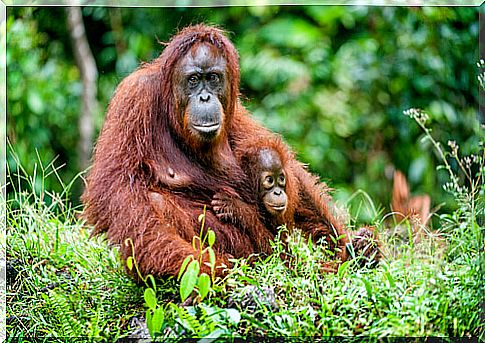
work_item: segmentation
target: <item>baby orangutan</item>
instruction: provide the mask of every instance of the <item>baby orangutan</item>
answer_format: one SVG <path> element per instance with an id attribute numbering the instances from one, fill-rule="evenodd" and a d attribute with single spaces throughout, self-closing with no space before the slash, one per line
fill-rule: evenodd
<path id="1" fill-rule="evenodd" d="M 347 260 L 348 256 L 346 245 L 349 241 L 347 234 L 325 207 L 320 210 L 322 204 L 325 200 L 316 192 L 310 196 L 304 196 L 300 188 L 305 186 L 293 172 L 290 162 L 293 155 L 279 138 L 274 138 L 240 144 L 241 148 L 235 151 L 236 158 L 250 181 L 246 186 L 251 188 L 254 195 L 253 203 L 249 204 L 238 198 L 216 193 L 212 202 L 213 211 L 221 220 L 231 222 L 250 234 L 259 236 L 261 232 L 271 232 L 274 236 L 278 227 L 285 224 L 290 229 L 294 227 L 301 229 L 307 237 L 311 235 L 314 241 L 324 238 L 330 248 L 336 252 L 337 260 L 343 261 Z M 269 243 L 261 248 L 266 253 L 272 253 Z M 248 213 L 255 213 L 251 206 L 257 206 L 257 217 Z M 321 212 L 329 213 L 327 219 Z"/>
<path id="2" fill-rule="evenodd" d="M 255 199 L 258 209 L 259 217 L 249 216 L 246 215 L 246 210 L 249 205 L 245 203 L 240 199 L 236 197 L 229 197 L 216 193 L 212 202 L 213 210 L 220 219 L 231 222 L 246 230 L 251 230 L 250 227 L 257 227 L 263 225 L 275 233 L 274 229 L 278 226 L 286 224 L 293 219 L 291 215 L 294 209 L 289 207 L 289 197 L 287 194 L 287 177 L 280 157 L 274 149 L 264 147 L 256 155 L 252 156 L 246 155 L 246 160 L 250 159 L 253 161 L 246 161 L 243 166 L 252 183 L 248 186 L 257 191 Z M 254 156 L 256 160 L 252 160 Z"/>
<path id="3" fill-rule="evenodd" d="M 251 182 L 243 186 L 248 188 L 248 194 L 254 194 L 254 198 L 244 202 L 239 196 L 230 196 L 220 193 L 216 193 L 213 198 L 212 205 L 213 210 L 217 217 L 223 221 L 229 222 L 237 226 L 254 238 L 254 244 L 259 244 L 258 251 L 269 255 L 272 251 L 269 241 L 273 239 L 277 228 L 284 224 L 289 225 L 293 223 L 294 201 L 297 197 L 295 190 L 294 180 L 288 180 L 283 164 L 285 160 L 271 144 L 277 141 L 270 140 L 267 145 L 263 146 L 257 144 L 246 147 L 242 155 L 236 151 L 236 158 Z M 257 216 L 251 215 L 256 207 Z"/>

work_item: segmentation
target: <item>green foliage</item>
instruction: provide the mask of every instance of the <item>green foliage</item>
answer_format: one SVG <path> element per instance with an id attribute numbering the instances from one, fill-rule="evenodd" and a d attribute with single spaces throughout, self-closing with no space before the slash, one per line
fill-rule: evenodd
<path id="1" fill-rule="evenodd" d="M 224 338 L 226 341 L 230 336 L 234 337 L 237 327 L 241 319 L 240 313 L 235 309 L 223 309 L 215 307 L 211 307 L 200 303 L 201 304 L 184 308 L 171 303 L 171 306 L 175 314 L 174 337 L 181 337 L 181 335 L 186 337 L 201 338 L 210 342 L 219 338 Z"/>
<path id="2" fill-rule="evenodd" d="M 269 336 L 347 336 L 352 335 L 389 336 L 449 336 L 478 335 L 483 327 L 478 318 L 482 278 L 478 272 L 477 265 L 452 261 L 445 263 L 439 259 L 427 261 L 404 253 L 391 260 L 383 262 L 377 269 L 358 269 L 354 263 L 344 263 L 336 274 L 322 275 L 318 267 L 323 252 L 319 246 L 310 251 L 298 236 L 293 236 L 294 241 L 290 249 L 291 256 L 299 256 L 290 262 L 288 269 L 277 256 L 251 267 L 245 266 L 237 267 L 228 281 L 235 287 L 230 291 L 231 297 L 240 294 L 248 279 L 260 287 L 272 287 L 275 291 L 280 307 L 276 312 L 262 306 L 257 308 L 255 313 L 243 313 L 242 327 L 248 328 L 242 336 L 264 335 Z"/>
<path id="3" fill-rule="evenodd" d="M 218 337 L 219 331 L 206 315 L 205 307 L 222 310 L 232 298 L 241 317 L 236 327 L 229 327 L 224 336 L 259 337 L 284 337 L 347 336 L 353 335 L 376 336 L 430 336 L 475 337 L 483 335 L 484 327 L 480 296 L 484 290 L 484 279 L 481 270 L 484 258 L 480 256 L 484 242 L 484 226 L 477 219 L 477 213 L 483 214 L 484 208 L 480 202 L 484 192 L 484 163 L 483 138 L 478 146 L 479 154 L 460 158 L 457 143 L 449 142 L 451 152 L 445 152 L 426 125 L 429 115 L 419 110 L 412 109 L 404 113 L 416 121 L 438 153 L 451 181 L 443 186 L 460 206 L 452 213 L 453 224 L 448 215 L 440 215 L 441 234 L 427 231 L 420 241 L 413 241 L 414 232 L 408 222 L 408 243 L 395 241 L 385 233 L 381 237 L 381 247 L 386 257 L 376 269 L 360 268 L 354 259 L 343 263 L 335 274 L 322 274 L 322 263 L 333 258 L 324 245 L 314 246 L 311 240 L 306 241 L 297 230 L 290 233 L 284 243 L 278 237 L 273 244 L 274 254 L 250 266 L 243 260 L 236 261 L 222 288 L 204 304 L 186 308 L 170 303 L 175 323 L 169 337 L 180 337 L 180 332 L 195 337 Z M 364 210 L 382 231 L 384 219 L 381 210 L 377 209 L 371 197 L 362 190 L 350 197 L 347 207 L 358 216 Z M 277 305 L 270 305 L 264 293 L 254 293 L 255 307 L 246 306 L 247 284 L 274 291 Z M 452 168 L 451 159 L 457 162 L 457 169 Z M 197 273 L 191 276 L 195 281 Z"/>
<path id="4" fill-rule="evenodd" d="M 144 293 L 144 297 L 145 303 L 148 307 L 145 318 L 146 318 L 146 323 L 150 336 L 154 338 L 161 334 L 163 329 L 166 327 L 165 316 L 166 309 L 165 306 L 159 305 L 157 304 L 157 300 L 156 291 L 152 288 L 146 288 Z"/>
<path id="5" fill-rule="evenodd" d="M 450 256 L 457 258 L 471 258 L 479 266 L 480 262 L 475 254 L 481 250 L 485 243 L 483 233 L 485 218 L 485 204 L 483 200 L 485 192 L 485 133 L 481 132 L 474 150 L 474 154 L 463 156 L 459 145 L 453 140 L 448 141 L 449 152 L 445 150 L 439 142 L 435 140 L 427 126 L 429 116 L 426 112 L 416 109 L 410 109 L 404 113 L 415 120 L 419 127 L 424 131 L 426 140 L 430 142 L 440 157 L 443 165 L 438 167 L 447 171 L 450 180 L 443 185 L 443 189 L 451 194 L 458 205 L 458 209 L 449 214 L 441 214 L 442 223 L 441 230 L 447 233 L 454 242 L 453 248 L 450 252 Z M 482 90 L 485 90 L 485 86 L 482 81 L 485 74 L 485 64 L 482 60 L 478 65 L 482 70 L 478 77 Z M 461 239 L 465 234 L 475 238 L 472 242 Z"/>
<path id="6" fill-rule="evenodd" d="M 202 304 L 187 308 L 180 307 L 170 302 L 165 305 L 158 304 L 156 282 L 152 275 L 142 276 L 134 258 L 133 244 L 129 240 L 132 248 L 132 255 L 127 260 L 127 266 L 130 271 L 135 267 L 139 278 L 145 282 L 146 288 L 144 294 L 145 304 L 148 308 L 146 312 L 146 324 L 151 337 L 155 339 L 160 337 L 177 336 L 187 332 L 193 337 L 214 339 L 223 335 L 227 336 L 230 332 L 225 330 L 225 326 L 219 327 L 221 322 L 225 322 L 229 319 L 234 321 L 237 316 L 233 310 L 212 309 Z M 201 224 L 200 235 L 193 238 L 192 244 L 194 249 L 199 251 L 198 259 L 191 255 L 186 257 L 182 264 L 177 278 L 180 282 L 179 291 L 182 302 L 186 301 L 194 292 L 198 294 L 194 301 L 201 302 L 212 292 L 219 288 L 216 284 L 215 269 L 215 254 L 213 248 L 215 241 L 215 233 L 209 228 L 205 229 L 206 206 L 198 219 Z M 211 276 L 205 273 L 199 274 L 205 255 L 209 255 L 209 264 L 211 271 Z M 173 334 L 168 328 L 175 329 Z M 205 243 L 209 244 L 204 249 Z M 151 280 L 151 285 L 146 281 Z"/>
<path id="7" fill-rule="evenodd" d="M 476 233 L 479 226 L 477 219 L 479 214 L 483 216 L 484 207 L 478 208 L 479 204 L 483 206 L 483 204 L 480 200 L 485 192 L 485 152 L 484 147 L 485 135 L 481 134 L 479 143 L 476 147 L 477 154 L 472 154 L 468 156 L 460 156 L 459 147 L 455 141 L 448 141 L 449 151 L 444 151 L 441 144 L 434 139 L 429 128 L 425 125 L 430 116 L 427 113 L 417 109 L 405 110 L 405 114 L 415 120 L 424 132 L 427 140 L 429 140 L 441 158 L 443 165 L 438 167 L 447 170 L 450 181 L 443 185 L 443 189 L 453 195 L 459 206 L 459 210 L 454 212 L 455 214 L 460 213 L 459 222 Z M 447 227 L 446 225 L 442 228 L 454 230 L 457 226 Z M 452 161 L 457 166 L 455 171 L 451 166 Z"/>
<path id="8" fill-rule="evenodd" d="M 280 8 L 278 14 L 261 24 L 255 24 L 241 35 L 237 35 L 237 44 L 241 57 L 242 83 L 243 92 L 250 100 L 247 105 L 264 124 L 283 135 L 304 161 L 310 163 L 310 168 L 332 183 L 338 190 L 338 195 L 343 201 L 357 189 L 364 189 L 382 204 L 388 204 L 392 173 L 385 171 L 394 168 L 402 170 L 409 178 L 412 187 L 430 194 L 434 198 L 441 199 L 445 196 L 436 183 L 445 181 L 440 173 L 436 179 L 435 165 L 439 160 L 424 154 L 426 147 L 419 144 L 419 132 L 411 127 L 401 115 L 402 110 L 414 106 L 422 107 L 434 113 L 433 121 L 438 123 L 434 129 L 443 140 L 454 139 L 468 149 L 474 144 L 479 129 L 475 120 L 478 95 L 475 89 L 469 86 L 474 74 L 470 61 L 477 59 L 477 36 L 470 35 L 477 32 L 476 9 L 424 8 L 417 9 L 399 8 L 309 6 L 305 7 Z M 309 33 L 305 39 L 300 38 L 302 30 Z"/>
<path id="9" fill-rule="evenodd" d="M 151 300 L 147 300 L 147 294 L 153 293 L 153 289 L 148 288 L 145 292 L 145 299 L 147 304 L 150 303 L 149 308 L 146 313 L 146 321 L 148 330 L 152 339 L 156 341 L 164 341 L 168 339 L 173 339 L 185 337 L 208 339 L 210 341 L 223 337 L 227 338 L 235 335 L 237 327 L 241 319 L 239 311 L 235 309 L 224 309 L 208 306 L 202 303 L 192 306 L 184 307 L 171 302 L 165 305 L 157 305 L 155 298 Z M 155 297 L 154 292 L 150 297 Z"/>
<path id="10" fill-rule="evenodd" d="M 77 127 L 77 121 L 79 108 L 77 101 L 81 91 L 81 85 L 77 68 L 72 62 L 66 59 L 64 48 L 59 42 L 50 42 L 47 34 L 38 31 L 38 22 L 33 18 L 32 9 L 23 9 L 21 18 L 8 17 L 7 24 L 7 66 L 8 72 L 7 85 L 8 89 L 7 104 L 7 134 L 17 153 L 21 164 L 30 175 L 34 175 L 34 166 L 39 156 L 41 161 L 52 161 L 57 158 L 56 165 L 69 164 L 62 172 L 64 179 L 71 180 L 78 173 L 77 160 L 77 142 L 79 138 Z M 7 162 L 11 170 L 17 169 L 18 163 L 8 153 Z M 46 184 L 50 190 L 59 192 L 63 189 L 56 183 Z M 38 176 L 34 181 L 35 190 L 39 191 L 38 187 L 41 182 L 51 182 Z"/>
<path id="11" fill-rule="evenodd" d="M 112 340 L 127 334 L 126 319 L 140 310 L 142 296 L 145 302 L 147 327 L 153 340 L 177 339 L 188 336 L 211 339 L 238 337 L 249 338 L 263 335 L 271 337 L 292 336 L 306 337 L 363 335 L 376 336 L 480 336 L 483 332 L 481 297 L 485 280 L 480 272 L 483 264 L 480 252 L 483 247 L 483 225 L 474 219 L 469 202 L 468 210 L 458 209 L 452 213 L 456 225 L 449 226 L 446 234 L 439 237 L 429 232 L 420 243 L 412 244 L 413 239 L 397 248 L 382 234 L 382 248 L 387 258 L 375 269 L 359 268 L 353 260 L 342 264 L 335 275 L 322 273 L 322 262 L 333 259 L 324 245 L 313 245 L 294 230 L 284 242 L 276 238 L 273 245 L 274 253 L 250 266 L 243 260 L 238 260 L 223 283 L 211 285 L 211 296 L 201 297 L 199 284 L 199 302 L 193 306 L 178 305 L 174 300 L 181 287 L 175 288 L 170 282 L 146 277 L 145 282 L 150 286 L 143 291 L 132 283 L 121 270 L 118 255 L 100 240 L 87 239 L 88 233 L 63 200 L 47 206 L 32 190 L 18 189 L 7 205 L 8 261 L 15 261 L 19 275 L 7 288 L 8 335 L 17 337 L 34 336 L 60 337 L 83 332 L 94 340 Z M 248 285 L 273 290 L 277 307 L 272 305 L 263 297 L 257 299 L 254 308 L 244 307 L 241 298 Z M 214 238 L 202 230 L 200 243 L 214 243 Z M 483 194 L 483 175 L 481 173 L 478 193 L 474 193 L 476 201 Z M 234 299 L 236 308 L 227 308 L 230 298 Z M 373 201 L 362 195 L 366 207 Z M 29 185 L 34 178 L 23 175 Z M 483 213 L 483 207 L 477 205 L 476 213 Z M 191 262 L 200 262 L 195 259 L 186 263 L 186 270 Z M 449 218 L 441 217 L 440 221 L 446 222 Z M 137 260 L 131 259 L 133 269 Z M 453 196 L 461 195 L 454 189 Z M 19 202 L 18 206 L 12 206 L 14 201 Z M 201 278 L 194 273 L 193 279 Z M 383 221 L 378 214 L 377 221 Z"/>
<path id="12" fill-rule="evenodd" d="M 184 301 L 187 299 L 198 284 L 198 278 L 200 267 L 198 260 L 192 260 L 188 265 L 188 267 L 183 271 L 182 270 L 183 275 L 180 281 L 180 293 L 182 301 Z"/>
<path id="13" fill-rule="evenodd" d="M 51 290 L 48 295 L 42 294 L 43 298 L 47 301 L 47 306 L 53 309 L 53 313 L 54 317 L 58 320 L 61 327 L 62 328 L 60 334 L 61 336 L 70 337 L 80 337 L 85 335 L 85 331 L 82 325 L 76 318 L 75 313 L 72 308 L 72 304 L 63 294 L 59 294 Z"/>

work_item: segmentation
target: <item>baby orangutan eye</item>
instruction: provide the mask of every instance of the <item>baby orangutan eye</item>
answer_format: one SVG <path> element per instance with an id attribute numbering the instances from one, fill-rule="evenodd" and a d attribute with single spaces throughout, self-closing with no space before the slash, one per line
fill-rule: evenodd
<path id="1" fill-rule="evenodd" d="M 284 175 L 282 174 L 279 176 L 279 180 L 278 181 L 281 186 L 284 186 L 286 184 L 286 180 Z"/>

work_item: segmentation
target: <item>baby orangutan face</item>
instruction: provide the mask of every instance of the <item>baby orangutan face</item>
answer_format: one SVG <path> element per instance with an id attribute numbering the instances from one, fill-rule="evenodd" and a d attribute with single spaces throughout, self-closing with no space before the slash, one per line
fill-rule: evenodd
<path id="1" fill-rule="evenodd" d="M 260 170 L 259 191 L 259 197 L 263 203 L 267 211 L 273 216 L 282 215 L 285 213 L 287 206 L 287 196 L 285 191 L 286 185 L 286 177 L 281 160 L 276 152 L 270 149 L 262 149 L 259 155 Z"/>

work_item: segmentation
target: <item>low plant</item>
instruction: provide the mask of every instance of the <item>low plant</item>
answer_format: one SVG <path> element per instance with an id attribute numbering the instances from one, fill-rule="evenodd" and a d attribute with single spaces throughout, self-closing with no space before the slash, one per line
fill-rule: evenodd
<path id="1" fill-rule="evenodd" d="M 164 340 L 170 338 L 178 338 L 185 336 L 208 339 L 216 339 L 222 336 L 227 337 L 232 336 L 241 318 L 238 309 L 223 309 L 216 306 L 209 306 L 201 302 L 210 294 L 220 291 L 220 278 L 215 277 L 215 253 L 213 249 L 216 237 L 214 231 L 205 227 L 206 206 L 197 219 L 201 223 L 200 236 L 193 236 L 192 245 L 194 250 L 199 252 L 197 258 L 191 255 L 183 261 L 177 278 L 180 297 L 182 302 L 186 302 L 191 295 L 196 294 L 192 300 L 195 305 L 187 306 L 170 301 L 166 302 L 160 302 L 157 297 L 157 283 L 152 275 L 143 276 L 140 271 L 136 262 L 133 242 L 129 239 L 124 243 L 132 248 L 132 255 L 127 258 L 126 265 L 129 270 L 135 269 L 139 279 L 145 284 L 144 299 L 147 308 L 145 317 L 147 328 L 151 338 L 155 340 Z M 201 266 L 207 254 L 211 275 L 200 273 Z"/>
<path id="2" fill-rule="evenodd" d="M 198 259 L 191 255 L 186 257 L 181 266 L 178 276 L 178 280 L 180 280 L 180 295 L 183 303 L 194 291 L 198 294 L 198 301 L 202 301 L 209 293 L 212 289 L 211 285 L 215 285 L 216 278 L 215 273 L 216 260 L 215 253 L 213 249 L 216 237 L 214 231 L 209 228 L 205 231 L 206 206 L 204 206 L 203 213 L 199 215 L 198 220 L 201 224 L 200 236 L 194 236 L 192 240 L 192 245 L 195 250 L 199 250 Z M 200 273 L 200 268 L 203 263 L 206 253 L 209 257 L 209 264 L 211 272 L 210 276 L 205 273 Z M 207 242 L 207 245 L 204 249 L 204 247 Z"/>

